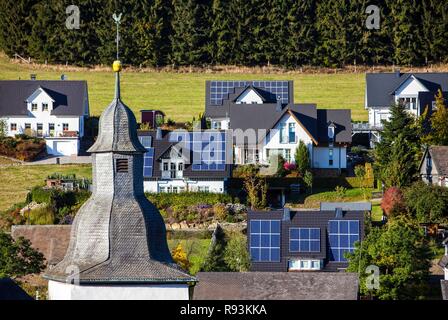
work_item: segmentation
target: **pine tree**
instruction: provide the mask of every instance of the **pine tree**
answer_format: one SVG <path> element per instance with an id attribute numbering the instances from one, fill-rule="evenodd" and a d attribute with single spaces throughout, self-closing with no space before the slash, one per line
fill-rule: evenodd
<path id="1" fill-rule="evenodd" d="M 334 67 L 342 66 L 347 56 L 347 40 L 348 42 L 345 26 L 345 16 L 346 18 L 348 8 L 344 0 L 330 0 L 318 2 L 316 12 L 316 28 L 318 32 L 318 38 L 317 51 L 315 57 L 315 63 L 323 66 Z"/>
<path id="2" fill-rule="evenodd" d="M 400 163 L 395 163 L 393 169 L 390 168 L 393 155 L 397 155 L 403 156 L 402 152 L 409 152 L 409 158 L 407 153 L 406 155 L 406 159 L 413 159 L 407 165 L 409 177 L 413 177 L 417 169 L 417 164 L 420 158 L 420 140 L 418 136 L 418 132 L 415 129 L 415 122 L 413 118 L 406 110 L 404 105 L 400 104 L 395 104 L 390 107 L 391 116 L 389 120 L 383 123 L 383 130 L 381 134 L 381 140 L 375 147 L 375 167 L 382 181 L 386 181 L 391 170 L 398 170 Z M 402 149 L 401 143 L 406 143 L 406 149 Z M 397 139 L 401 139 L 399 144 L 394 146 L 394 144 L 397 144 Z"/>
<path id="3" fill-rule="evenodd" d="M 172 24 L 173 32 L 171 38 L 171 62 L 177 65 L 196 65 L 205 64 L 210 62 L 210 53 L 209 43 L 211 7 L 208 1 L 204 0 L 173 0 L 173 15 Z"/>
<path id="4" fill-rule="evenodd" d="M 141 13 L 133 25 L 136 42 L 138 46 L 138 55 L 141 59 L 140 63 L 146 66 L 162 66 L 168 64 L 168 57 L 170 53 L 170 46 L 169 37 L 171 34 L 171 16 L 172 12 L 171 1 L 167 0 L 154 0 L 151 2 L 143 2 L 141 5 Z"/>
<path id="5" fill-rule="evenodd" d="M 210 46 L 210 53 L 213 64 L 228 64 L 233 61 L 232 57 L 234 53 L 233 51 L 235 47 L 234 38 L 234 25 L 235 21 L 230 14 L 230 4 L 232 0 L 213 0 L 212 9 L 213 22 L 210 32 L 210 37 L 211 41 Z"/>
<path id="6" fill-rule="evenodd" d="M 390 0 L 386 2 L 390 10 L 392 27 L 392 40 L 394 47 L 394 59 L 396 64 L 413 65 L 421 64 L 425 62 L 424 51 L 428 49 L 423 48 L 422 40 L 421 15 L 421 0 Z"/>
<path id="7" fill-rule="evenodd" d="M 10 56 L 14 55 L 16 53 L 24 56 L 28 55 L 28 37 L 31 32 L 32 26 L 29 19 L 28 19 L 32 11 L 33 4 L 34 6 L 36 1 L 30 0 L 2 0 L 0 3 L 0 47 L 4 52 Z"/>
<path id="8" fill-rule="evenodd" d="M 201 271 L 208 272 L 223 272 L 230 271 L 225 261 L 225 250 L 227 245 L 227 241 L 226 236 L 224 231 L 220 225 L 218 225 L 215 230 L 213 234 L 212 239 L 208 253 L 201 267 Z"/>
<path id="9" fill-rule="evenodd" d="M 303 141 L 301 140 L 298 147 L 297 148 L 294 156 L 296 165 L 299 172 L 303 177 L 308 170 L 309 172 L 310 166 L 310 158 L 309 151 L 307 147 Z"/>
<path id="10" fill-rule="evenodd" d="M 288 5 L 289 10 L 284 18 L 287 23 L 287 37 L 283 39 L 284 47 L 283 57 L 280 61 L 281 64 L 290 67 L 296 67 L 301 65 L 312 64 L 314 53 L 316 47 L 316 43 L 315 14 L 315 1 L 311 0 L 297 1 L 292 0 Z"/>

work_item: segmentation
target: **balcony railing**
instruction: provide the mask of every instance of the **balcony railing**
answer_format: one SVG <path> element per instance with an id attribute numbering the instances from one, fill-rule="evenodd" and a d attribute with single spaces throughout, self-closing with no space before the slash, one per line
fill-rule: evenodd
<path id="1" fill-rule="evenodd" d="M 384 127 L 381 125 L 377 125 L 373 126 L 368 123 L 352 123 L 352 129 L 355 131 L 377 131 L 382 129 Z"/>

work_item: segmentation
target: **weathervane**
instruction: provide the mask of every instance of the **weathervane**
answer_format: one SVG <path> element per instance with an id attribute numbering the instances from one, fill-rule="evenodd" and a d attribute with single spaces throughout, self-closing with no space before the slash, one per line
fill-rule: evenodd
<path id="1" fill-rule="evenodd" d="M 113 63 L 112 68 L 113 66 L 113 70 L 116 74 L 115 89 L 115 99 L 120 99 L 120 76 L 119 74 L 122 69 L 122 65 L 120 60 L 119 59 L 119 42 L 120 38 L 119 33 L 119 27 L 122 15 L 121 13 L 117 16 L 116 12 L 113 15 L 113 19 L 115 20 L 117 33 L 116 34 L 116 59 Z"/>
<path id="2" fill-rule="evenodd" d="M 122 14 L 121 12 L 117 17 L 117 15 L 115 12 L 112 16 L 116 24 L 116 57 L 118 61 L 119 59 L 119 42 L 120 38 L 119 33 L 119 25 L 121 24 L 121 20 Z"/>

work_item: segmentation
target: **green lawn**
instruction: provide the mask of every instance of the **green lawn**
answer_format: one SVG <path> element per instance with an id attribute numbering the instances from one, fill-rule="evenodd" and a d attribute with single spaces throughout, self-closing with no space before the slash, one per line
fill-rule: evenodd
<path id="1" fill-rule="evenodd" d="M 207 73 L 130 72 L 125 70 L 122 74 L 122 96 L 124 101 L 136 114 L 138 120 L 140 119 L 139 110 L 144 109 L 159 109 L 164 111 L 168 117 L 178 121 L 186 121 L 204 111 L 205 105 L 205 81 L 214 79 L 227 80 L 259 79 L 264 80 L 294 80 L 295 92 L 295 103 L 317 103 L 318 108 L 352 108 L 352 120 L 368 120 L 368 115 L 363 106 L 364 102 L 364 94 L 365 76 L 361 73 L 317 74 L 303 74 L 299 73 L 279 74 L 239 73 L 221 73 L 217 74 Z M 100 115 L 103 109 L 111 102 L 114 92 L 114 75 L 112 71 L 75 68 L 65 70 L 41 66 L 37 67 L 32 67 L 25 64 L 13 64 L 5 56 L 0 54 L 0 80 L 29 79 L 30 73 L 37 73 L 37 79 L 59 79 L 62 73 L 66 74 L 69 80 L 87 80 L 88 84 L 91 115 Z"/>
<path id="2" fill-rule="evenodd" d="M 337 201 L 346 202 L 368 201 L 370 200 L 369 196 L 371 195 L 372 189 L 368 189 L 364 192 L 361 188 L 355 188 L 353 189 L 348 189 L 342 194 L 334 191 L 314 189 L 312 195 L 306 195 L 302 194 L 298 197 L 290 200 L 288 205 L 295 208 L 319 208 L 321 202 L 339 202 Z"/>
<path id="3" fill-rule="evenodd" d="M 34 165 L 32 166 L 24 165 L 0 167 L 0 211 L 8 209 L 13 204 L 25 201 L 25 199 L 29 189 L 37 185 L 44 185 L 46 177 L 51 173 L 75 174 L 79 177 L 91 178 L 91 167 L 90 163 L 85 165 Z"/>
<path id="4" fill-rule="evenodd" d="M 183 249 L 184 249 L 191 264 L 189 272 L 194 275 L 198 272 L 207 254 L 211 239 L 172 239 L 167 241 L 171 252 L 180 242 Z"/>

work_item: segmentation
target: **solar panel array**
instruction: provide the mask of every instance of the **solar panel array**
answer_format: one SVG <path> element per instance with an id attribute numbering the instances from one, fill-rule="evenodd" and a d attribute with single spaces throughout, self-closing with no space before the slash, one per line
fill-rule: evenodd
<path id="1" fill-rule="evenodd" d="M 210 81 L 210 105 L 222 105 L 224 99 L 226 99 L 230 93 L 234 93 L 236 88 L 245 87 L 251 84 L 255 87 L 262 89 L 271 93 L 276 101 L 279 96 L 284 104 L 289 103 L 289 85 L 288 81 Z"/>
<path id="2" fill-rule="evenodd" d="M 347 261 L 344 255 L 347 252 L 354 252 L 354 243 L 360 240 L 360 235 L 359 220 L 330 220 L 328 230 L 329 240 L 330 260 L 332 261 L 343 262 Z"/>
<path id="3" fill-rule="evenodd" d="M 143 175 L 145 177 L 151 177 L 153 176 L 154 156 L 154 148 L 151 147 L 152 143 L 151 136 L 140 136 L 139 139 L 142 145 L 146 148 L 147 152 L 144 154 Z"/>
<path id="4" fill-rule="evenodd" d="M 251 260 L 255 262 L 280 262 L 280 220 L 250 220 L 250 248 Z"/>
<path id="5" fill-rule="evenodd" d="M 320 228 L 290 228 L 289 231 L 290 235 L 289 248 L 290 252 L 320 252 Z"/>
<path id="6" fill-rule="evenodd" d="M 193 151 L 192 162 L 192 171 L 224 171 L 226 162 L 226 138 L 224 132 L 195 132 L 175 131 L 170 133 L 169 138 L 169 142 L 177 142 L 184 143 L 184 146 L 189 150 Z"/>

